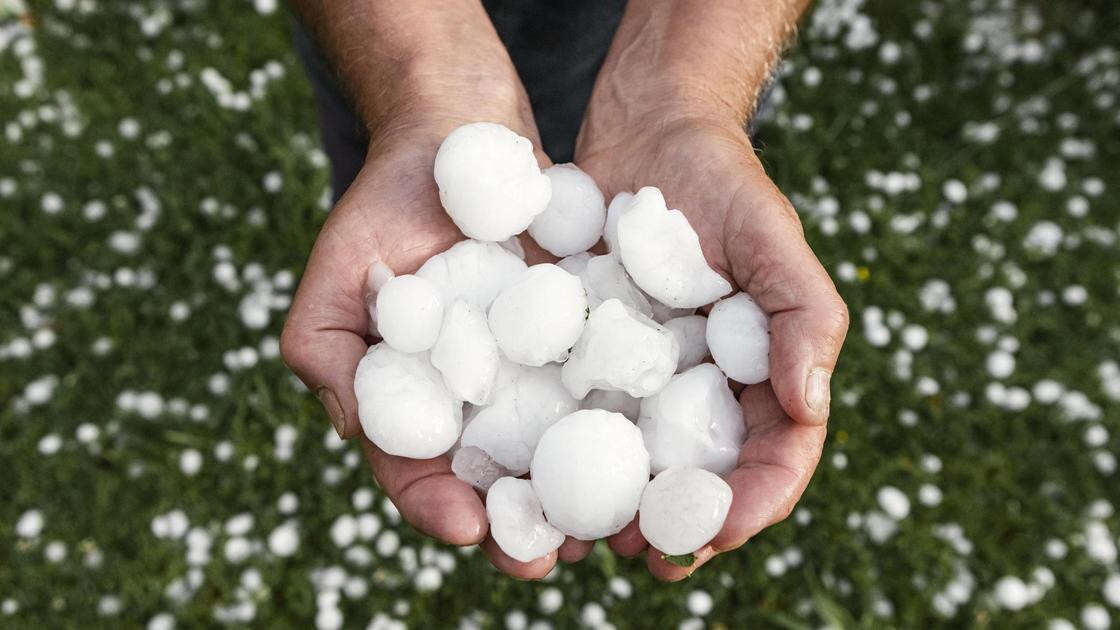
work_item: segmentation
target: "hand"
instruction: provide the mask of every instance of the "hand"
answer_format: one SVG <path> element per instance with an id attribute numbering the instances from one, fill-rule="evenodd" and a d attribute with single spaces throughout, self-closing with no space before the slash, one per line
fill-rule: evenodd
<path id="1" fill-rule="evenodd" d="M 727 479 L 735 495 L 724 527 L 714 540 L 696 553 L 697 561 L 686 569 L 666 562 L 652 548 L 646 557 L 649 570 L 661 580 L 683 579 L 716 553 L 738 548 L 758 532 L 788 516 L 807 485 L 821 454 L 829 408 L 829 380 L 848 327 L 848 310 L 807 243 L 794 208 L 765 174 L 740 123 L 731 115 L 702 115 L 671 108 L 634 116 L 634 108 L 616 108 L 594 100 L 577 145 L 575 162 L 595 178 L 608 197 L 649 185 L 660 186 L 670 207 L 681 209 L 699 235 L 702 248 L 710 265 L 755 299 L 771 317 L 770 380 L 744 389 L 740 397 L 749 436 L 741 451 L 738 468 Z M 607 541 L 619 555 L 634 556 L 647 548 L 635 521 Z"/>

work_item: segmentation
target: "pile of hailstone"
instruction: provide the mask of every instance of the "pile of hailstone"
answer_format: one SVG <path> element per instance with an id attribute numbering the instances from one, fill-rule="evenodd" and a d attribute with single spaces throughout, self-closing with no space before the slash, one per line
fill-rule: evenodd
<path id="1" fill-rule="evenodd" d="M 728 295 L 733 287 L 707 265 L 696 234 L 681 211 L 668 209 L 659 189 L 651 187 L 617 195 L 608 206 L 593 179 L 571 163 L 540 169 L 529 140 L 496 123 L 472 123 L 456 129 L 442 143 L 435 158 L 434 175 L 444 209 L 467 239 L 428 259 L 415 274 L 395 276 L 380 264 L 370 269 L 371 317 L 382 342 L 370 348 L 356 369 L 355 382 L 361 425 L 369 439 L 388 454 L 423 459 L 451 454 L 453 473 L 485 494 L 492 536 L 506 554 L 524 563 L 555 551 L 567 536 L 590 541 L 617 533 L 637 515 L 643 536 L 666 557 L 690 554 L 709 542 L 721 528 L 733 496 L 723 477 L 733 470 L 746 433 L 742 412 L 727 379 L 750 385 L 768 379 L 768 318 L 747 294 Z M 542 247 L 560 259 L 556 264 L 527 265 L 516 235 L 526 231 Z M 589 252 L 602 238 L 610 253 Z M 714 303 L 707 318 L 696 309 Z"/>

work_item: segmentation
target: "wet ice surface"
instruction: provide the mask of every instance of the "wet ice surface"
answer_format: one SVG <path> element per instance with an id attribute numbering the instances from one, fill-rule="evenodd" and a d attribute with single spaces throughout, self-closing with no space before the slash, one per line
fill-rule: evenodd
<path id="1" fill-rule="evenodd" d="M 581 409 L 600 409 L 613 412 L 620 413 L 635 423 L 639 416 L 641 399 L 633 397 L 623 391 L 592 389 L 581 402 Z"/>
<path id="2" fill-rule="evenodd" d="M 476 405 L 484 405 L 491 401 L 500 363 L 500 357 L 497 345 L 490 331 L 484 314 L 473 304 L 459 299 L 447 309 L 439 335 L 431 351 L 431 362 L 441 373 L 448 388 L 455 397 Z"/>
<path id="3" fill-rule="evenodd" d="M 532 266 L 498 295 L 491 306 L 489 314 L 489 326 L 504 355 L 512 361 L 532 366 L 539 366 L 552 361 L 561 360 L 580 337 L 587 314 L 587 300 L 580 279 L 553 264 L 540 264 Z"/>
<path id="4" fill-rule="evenodd" d="M 498 244 L 469 240 L 458 242 L 447 250 L 432 257 L 421 266 L 415 275 L 428 279 L 440 287 L 444 295 L 444 303 L 449 305 L 459 298 L 466 299 L 485 312 L 496 296 L 505 286 L 524 273 L 527 267 L 523 260 Z"/>
<path id="5" fill-rule="evenodd" d="M 709 354 L 706 338 L 707 321 L 705 317 L 698 315 L 689 315 L 668 320 L 663 325 L 674 334 L 680 347 L 680 353 L 676 372 L 683 372 L 701 363 Z"/>
<path id="6" fill-rule="evenodd" d="M 621 192 L 616 194 L 608 206 L 603 239 L 606 243 L 610 252 L 614 255 L 618 256 L 618 221 L 625 210 L 629 208 L 630 204 L 633 199 L 634 195 L 628 192 Z"/>
<path id="7" fill-rule="evenodd" d="M 532 460 L 531 479 L 548 521 L 563 533 L 582 540 L 592 540 L 618 533 L 635 515 L 642 492 L 649 478 L 649 456 L 644 447 L 640 431 L 622 415 L 601 410 L 581 410 L 565 417 L 550 427 L 541 438 Z"/>
<path id="8" fill-rule="evenodd" d="M 467 446 L 457 449 L 454 453 L 451 464 L 452 471 L 456 477 L 485 492 L 499 479 L 512 473 L 492 459 L 485 451 L 473 446 Z"/>
<path id="9" fill-rule="evenodd" d="M 378 330 L 385 342 L 400 352 L 413 353 L 428 350 L 435 343 L 443 320 L 444 306 L 440 288 L 427 279 L 412 275 L 401 275 L 387 280 L 378 293 L 376 299 L 376 320 Z"/>
<path id="10" fill-rule="evenodd" d="M 725 279 L 709 267 L 702 252 L 697 234 L 680 211 L 667 209 L 663 196 L 657 188 L 645 187 L 638 192 L 618 220 L 618 248 L 622 262 L 636 284 L 652 297 L 666 305 L 676 308 L 698 307 L 714 301 L 731 291 L 731 286 Z"/>
<path id="11" fill-rule="evenodd" d="M 741 407 L 727 386 L 726 377 L 717 366 L 709 363 L 700 365 L 673 377 L 660 392 L 642 400 L 640 417 L 638 424 L 651 458 L 651 469 L 656 473 L 674 466 L 688 466 L 702 468 L 718 474 L 726 474 L 735 468 L 740 448 L 747 434 Z"/>
<path id="12" fill-rule="evenodd" d="M 681 555 L 691 553 L 703 547 L 719 532 L 728 513 L 732 499 L 732 490 L 724 480 L 712 473 L 703 469 L 686 467 L 671 467 L 656 475 L 643 491 L 639 509 L 639 527 L 643 536 L 656 550 L 669 555 Z"/>
<path id="13" fill-rule="evenodd" d="M 676 339 L 670 331 L 615 299 L 605 301 L 591 312 L 584 330 L 562 370 L 564 384 L 574 397 L 583 398 L 591 388 L 624 391 L 635 397 L 649 396 L 663 387 L 676 369 L 679 351 Z"/>
<path id="14" fill-rule="evenodd" d="M 729 378 L 744 384 L 756 384 L 769 378 L 769 318 L 747 293 L 740 293 L 720 301 L 712 308 L 707 321 L 706 339 L 714 360 Z"/>
<path id="15" fill-rule="evenodd" d="M 652 318 L 659 323 L 663 324 L 670 320 L 695 314 L 697 308 L 675 308 L 667 306 L 655 300 L 651 300 Z"/>
<path id="16" fill-rule="evenodd" d="M 451 132 L 441 145 L 435 157 L 434 176 L 439 189 L 440 199 L 447 213 L 466 236 L 485 241 L 503 241 L 525 230 L 537 215 L 544 211 L 551 196 L 551 181 L 540 169 L 533 153 L 532 143 L 504 126 L 492 123 L 479 122 L 464 125 Z"/>
<path id="17" fill-rule="evenodd" d="M 649 299 L 633 282 L 620 262 L 612 255 L 603 255 L 589 258 L 578 273 L 587 294 L 589 307 L 593 309 L 606 300 L 614 298 L 650 318 L 653 313 Z"/>
<path id="18" fill-rule="evenodd" d="M 551 181 L 551 197 L 545 210 L 536 216 L 528 229 L 530 235 L 541 247 L 558 257 L 562 257 L 582 252 L 592 247 L 601 238 L 606 214 L 606 207 L 602 193 L 592 178 L 573 164 L 557 164 L 546 169 L 545 173 Z"/>
<path id="19" fill-rule="evenodd" d="M 462 405 L 446 388 L 442 375 L 430 364 L 427 353 L 407 354 L 395 350 L 384 342 L 370 348 L 359 363 L 355 375 L 355 389 L 360 423 L 367 437 L 379 448 L 392 455 L 421 459 L 427 459 L 443 454 L 454 445 L 461 428 Z"/>
<path id="20" fill-rule="evenodd" d="M 593 254 L 586 252 L 579 253 L 565 257 L 556 263 L 559 267 L 572 274 L 578 276 L 586 267 Z"/>
<path id="21" fill-rule="evenodd" d="M 511 477 L 502 477 L 489 488 L 486 499 L 487 516 L 490 523 L 490 532 L 498 546 L 509 556 L 521 562 L 527 562 L 547 555 L 558 548 L 564 541 L 565 535 L 545 520 L 540 503 L 530 481 Z"/>

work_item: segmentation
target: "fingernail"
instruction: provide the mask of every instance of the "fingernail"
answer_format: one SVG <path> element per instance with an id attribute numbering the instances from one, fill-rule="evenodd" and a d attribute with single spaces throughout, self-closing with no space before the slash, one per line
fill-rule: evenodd
<path id="1" fill-rule="evenodd" d="M 341 439 L 345 439 L 345 434 L 346 422 L 345 415 L 337 398 L 333 392 L 327 387 L 320 387 L 316 392 L 330 419 L 332 425 Z"/>
<path id="2" fill-rule="evenodd" d="M 805 396 L 805 400 L 808 407 L 815 412 L 819 414 L 827 413 L 830 403 L 830 380 L 831 376 L 830 372 L 822 368 L 815 368 L 810 371 L 807 381 Z"/>

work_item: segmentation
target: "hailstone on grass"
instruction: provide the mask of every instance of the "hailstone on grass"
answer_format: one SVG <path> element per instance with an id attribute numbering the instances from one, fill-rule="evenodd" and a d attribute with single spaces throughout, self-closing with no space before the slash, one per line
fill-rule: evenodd
<path id="1" fill-rule="evenodd" d="M 668 320 L 663 325 L 674 334 L 680 347 L 680 353 L 676 372 L 683 372 L 701 363 L 709 354 L 706 338 L 707 321 L 705 317 L 698 315 L 689 315 Z"/>
<path id="2" fill-rule="evenodd" d="M 431 348 L 439 334 L 444 312 L 444 304 L 440 289 L 429 280 L 413 275 L 401 275 L 389 279 L 381 288 L 376 297 L 376 318 L 377 328 L 384 341 L 400 352 L 407 353 L 421 352 Z"/>
<path id="3" fill-rule="evenodd" d="M 430 280 L 442 289 L 445 304 L 450 305 L 457 299 L 462 298 L 472 303 L 484 312 L 488 310 L 493 300 L 504 287 L 524 273 L 527 267 L 524 261 L 497 243 L 488 243 L 472 240 L 458 242 L 447 250 L 432 257 L 422 265 L 415 275 Z"/>
<path id="4" fill-rule="evenodd" d="M 581 403 L 581 409 L 601 409 L 622 414 L 633 422 L 637 422 L 640 412 L 641 399 L 633 397 L 624 391 L 592 389 L 584 398 Z"/>
<path id="5" fill-rule="evenodd" d="M 545 520 L 540 503 L 530 481 L 511 477 L 502 477 L 491 486 L 486 496 L 486 510 L 492 536 L 502 551 L 519 562 L 528 562 L 547 555 L 558 548 L 565 540 L 564 534 Z"/>
<path id="6" fill-rule="evenodd" d="M 472 446 L 466 446 L 456 450 L 452 458 L 451 468 L 456 477 L 485 492 L 499 479 L 511 475 L 509 471 L 496 462 L 482 449 Z"/>
<path id="7" fill-rule="evenodd" d="M 354 385 L 360 423 L 366 435 L 376 446 L 389 454 L 425 460 L 441 455 L 453 446 L 460 433 L 462 406 L 446 387 L 442 375 L 432 366 L 426 353 L 408 354 L 397 351 L 384 342 L 371 346 L 357 366 Z"/>
<path id="8" fill-rule="evenodd" d="M 587 299 L 579 278 L 552 264 L 533 265 L 498 295 L 491 306 L 489 314 L 490 328 L 504 355 L 511 360 L 525 365 L 536 366 L 563 359 L 579 338 L 587 315 Z"/>
<path id="9" fill-rule="evenodd" d="M 698 307 L 712 302 L 731 291 L 731 284 L 709 267 L 702 252 L 697 234 L 680 211 L 667 209 L 663 196 L 657 188 L 646 187 L 639 190 L 618 220 L 618 248 L 622 262 L 636 284 L 653 298 L 668 306 L 676 308 Z"/>
<path id="10" fill-rule="evenodd" d="M 475 405 L 482 405 L 490 402 L 497 377 L 500 359 L 497 345 L 490 331 L 484 314 L 473 304 L 460 299 L 446 309 L 443 324 L 438 337 L 431 351 L 431 363 L 443 375 L 445 383 L 453 395 Z"/>
<path id="11" fill-rule="evenodd" d="M 657 474 L 644 489 L 639 506 L 639 528 L 644 538 L 657 550 L 667 555 L 681 555 L 695 552 L 713 539 L 722 527 L 728 513 L 732 499 L 732 491 L 729 485 L 717 475 L 703 469 L 687 467 L 671 467 Z"/>
<path id="12" fill-rule="evenodd" d="M 582 540 L 593 540 L 617 533 L 630 522 L 636 513 L 642 492 L 649 479 L 649 456 L 642 442 L 641 432 L 621 414 L 600 410 L 581 410 L 564 417 L 549 428 L 541 438 L 533 457 L 531 467 L 531 481 L 549 522 L 563 533 Z"/>
<path id="13" fill-rule="evenodd" d="M 715 363 L 733 380 L 746 384 L 759 383 L 769 378 L 769 318 L 748 294 L 740 292 L 715 304 L 711 310 L 707 322 L 706 339 Z"/>
<path id="14" fill-rule="evenodd" d="M 574 397 L 583 398 L 590 389 L 620 390 L 639 398 L 651 395 L 661 389 L 676 370 L 679 352 L 678 344 L 672 332 L 616 299 L 609 299 L 591 311 L 583 332 L 562 369 L 563 383 Z"/>
<path id="15" fill-rule="evenodd" d="M 629 277 L 621 263 L 614 256 L 604 255 L 589 258 L 578 274 L 587 294 L 589 307 L 593 309 L 606 300 L 614 298 L 619 300 L 624 304 L 648 317 L 652 317 L 652 308 L 648 299 Z"/>
<path id="16" fill-rule="evenodd" d="M 530 235 L 541 247 L 558 257 L 562 257 L 582 252 L 592 247 L 602 236 L 606 212 L 604 197 L 593 179 L 586 173 L 573 164 L 555 164 L 543 171 L 551 181 L 551 197 L 545 210 L 535 217 L 528 229 Z"/>
<path id="17" fill-rule="evenodd" d="M 434 164 L 434 174 L 441 202 L 451 219 L 467 237 L 484 241 L 503 241 L 525 230 L 537 215 L 545 210 L 551 195 L 551 181 L 539 168 L 531 141 L 500 124 L 479 122 L 460 126 L 448 135 L 438 149 Z"/>
<path id="18" fill-rule="evenodd" d="M 746 437 L 746 428 L 741 407 L 728 387 L 726 377 L 716 365 L 705 363 L 677 375 L 658 393 L 642 400 L 638 425 L 651 458 L 651 469 L 656 473 L 674 466 L 698 467 L 722 475 L 735 469 L 740 448 Z"/>

